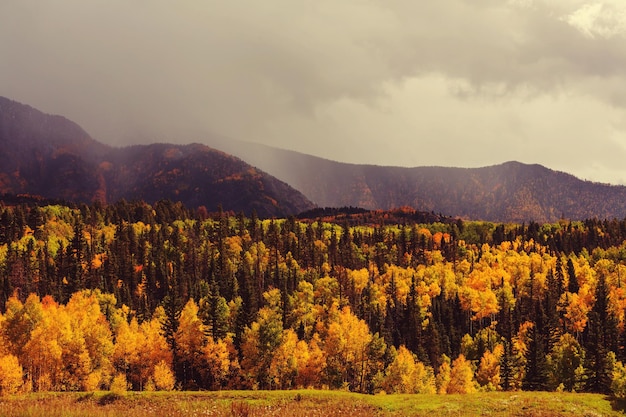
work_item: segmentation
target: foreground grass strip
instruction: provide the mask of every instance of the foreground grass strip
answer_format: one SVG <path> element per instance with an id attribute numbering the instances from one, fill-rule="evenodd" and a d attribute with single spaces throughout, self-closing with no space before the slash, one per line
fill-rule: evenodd
<path id="1" fill-rule="evenodd" d="M 406 395 L 373 396 L 370 403 L 377 405 L 386 415 L 437 416 L 499 416 L 503 417 L 522 416 L 544 417 L 553 416 L 565 417 L 584 416 L 590 417 L 609 416 L 624 416 L 624 406 L 601 394 L 585 394 L 542 392 L 514 392 L 512 393 L 481 393 L 469 395 L 418 395 L 414 396 Z"/>
<path id="2" fill-rule="evenodd" d="M 605 396 L 596 394 L 548 393 L 515 392 L 511 393 L 482 393 L 470 395 L 379 395 L 375 396 L 336 391 L 301 390 L 297 391 L 231 391 L 211 392 L 131 393 L 120 395 L 101 392 L 97 393 L 42 393 L 16 396 L 0 397 L 0 416 L 58 417 L 115 416 L 123 415 L 130 417 L 161 416 L 227 416 L 246 417 L 269 416 L 287 417 L 342 416 L 359 417 L 382 416 L 417 416 L 440 417 L 444 416 L 549 417 L 601 417 L 624 416 L 624 403 L 614 401 Z"/>

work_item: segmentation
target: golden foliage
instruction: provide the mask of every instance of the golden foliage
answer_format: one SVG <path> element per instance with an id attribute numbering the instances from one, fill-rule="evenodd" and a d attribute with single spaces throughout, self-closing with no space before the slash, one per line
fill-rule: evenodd
<path id="1" fill-rule="evenodd" d="M 472 367 L 471 362 L 467 360 L 463 354 L 460 354 L 452 363 L 450 374 L 450 380 L 447 386 L 446 393 L 449 394 L 468 394 L 476 391 L 476 386 L 474 378 L 474 373 Z"/>
<path id="2" fill-rule="evenodd" d="M 387 393 L 424 394 L 433 394 L 436 392 L 435 377 L 432 368 L 426 366 L 422 363 L 416 360 L 413 354 L 402 344 L 397 351 L 396 356 L 390 365 L 386 369 L 384 378 L 382 382 L 382 387 Z"/>
<path id="3" fill-rule="evenodd" d="M 493 352 L 489 350 L 486 350 L 481 358 L 479 366 L 476 373 L 476 379 L 483 389 L 489 391 L 500 390 L 500 362 L 503 352 L 503 346 L 500 344 L 496 346 Z"/>
<path id="4" fill-rule="evenodd" d="M 23 381 L 23 371 L 22 367 L 19 363 L 17 357 L 9 354 L 0 357 L 0 395 L 13 394 L 17 392 L 22 385 Z"/>
<path id="5" fill-rule="evenodd" d="M 154 366 L 153 380 L 156 389 L 159 390 L 169 391 L 173 390 L 176 382 L 175 377 L 169 365 L 163 360 L 162 360 Z"/>

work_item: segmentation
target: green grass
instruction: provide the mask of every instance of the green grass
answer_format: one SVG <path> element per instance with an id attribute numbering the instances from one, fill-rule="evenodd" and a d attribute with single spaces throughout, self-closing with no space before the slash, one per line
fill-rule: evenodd
<path id="1" fill-rule="evenodd" d="M 128 393 L 124 395 L 115 395 L 103 392 L 93 393 L 41 393 L 6 397 L 0 398 L 0 416 L 60 417 L 113 416 L 143 417 L 150 416 L 233 416 L 237 417 L 268 416 L 293 416 L 297 417 L 332 416 L 366 417 L 375 416 L 416 416 L 439 417 L 445 416 L 548 417 L 598 417 L 624 416 L 625 402 L 618 402 L 599 394 L 547 393 L 543 392 L 483 393 L 468 395 L 366 395 L 337 391 L 300 390 L 296 391 L 249 391 Z"/>
<path id="2" fill-rule="evenodd" d="M 499 417 L 526 416 L 573 416 L 585 416 L 589 417 L 602 416 L 624 416 L 623 404 L 618 403 L 603 395 L 597 394 L 585 394 L 542 392 L 520 392 L 504 393 L 497 393 L 481 393 L 469 395 L 449 395 L 445 396 L 431 395 L 412 396 L 406 395 L 374 396 L 370 402 L 389 415 L 442 416 L 495 416 Z"/>

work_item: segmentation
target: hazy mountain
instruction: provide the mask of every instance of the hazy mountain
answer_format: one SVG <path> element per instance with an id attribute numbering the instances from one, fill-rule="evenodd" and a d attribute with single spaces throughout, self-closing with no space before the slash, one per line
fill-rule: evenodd
<path id="1" fill-rule="evenodd" d="M 0 97 L 0 193 L 25 194 L 81 202 L 101 201 L 110 202 L 120 199 L 153 201 L 164 199 L 181 201 L 190 207 L 206 206 L 210 211 L 220 204 L 227 210 L 250 212 L 255 209 L 260 216 L 280 216 L 297 213 L 315 207 L 360 207 L 368 209 L 390 209 L 409 205 L 417 210 L 471 219 L 519 222 L 533 220 L 541 222 L 562 218 L 626 218 L 626 187 L 592 183 L 541 166 L 509 162 L 492 167 L 474 168 L 419 167 L 409 168 L 346 164 L 262 145 L 211 138 L 211 145 L 248 162 L 200 144 L 184 145 L 160 144 L 115 148 L 96 142 L 76 124 L 62 117 L 45 115 L 34 108 Z"/>
<path id="2" fill-rule="evenodd" d="M 479 168 L 418 167 L 414 168 L 394 167 L 340 163 L 291 151 L 283 150 L 257 144 L 249 144 L 217 138 L 210 138 L 212 145 L 235 155 L 292 185 L 320 207 L 356 206 L 371 209 L 390 209 L 396 207 L 409 206 L 422 211 L 432 211 L 446 215 L 493 221 L 521 222 L 533 220 L 538 222 L 555 221 L 562 217 L 570 219 L 601 218 L 626 218 L 626 187 L 595 183 L 581 180 L 569 174 L 552 170 L 542 166 L 510 162 L 494 166 Z"/>
<path id="3" fill-rule="evenodd" d="M 112 202 L 120 199 L 154 201 L 162 199 L 181 201 L 190 208 L 203 206 L 213 211 L 221 204 L 225 210 L 250 212 L 255 209 L 260 216 L 281 216 L 298 213 L 315 207 L 303 195 L 286 184 L 234 157 L 203 145 L 184 145 L 156 144 L 123 148 L 109 147 L 94 140 L 76 124 L 62 117 L 47 115 L 31 107 L 0 97 L 0 193 L 26 194 L 71 201 L 88 202 L 97 201 Z"/>

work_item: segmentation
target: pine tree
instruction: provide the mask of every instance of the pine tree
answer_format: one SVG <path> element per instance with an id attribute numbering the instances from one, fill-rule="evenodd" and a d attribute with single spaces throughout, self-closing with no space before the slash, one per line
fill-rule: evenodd
<path id="1" fill-rule="evenodd" d="M 535 302 L 535 319 L 534 324 L 530 331 L 529 340 L 528 351 L 526 355 L 527 362 L 525 376 L 522 383 L 522 389 L 532 391 L 545 390 L 547 387 L 547 381 L 548 371 L 546 359 L 546 340 L 545 335 L 546 319 L 541 302 Z"/>
<path id="2" fill-rule="evenodd" d="M 568 286 L 568 291 L 571 293 L 577 293 L 579 290 L 579 286 L 574 265 L 571 256 L 568 260 L 567 264 Z"/>
<path id="3" fill-rule="evenodd" d="M 585 390 L 590 392 L 609 393 L 611 384 L 613 363 L 609 359 L 609 353 L 614 351 L 617 346 L 617 321 L 613 315 L 609 310 L 609 295 L 604 275 L 599 275 L 595 296 L 596 300 L 593 307 L 588 316 L 588 323 L 583 335 L 586 353 L 585 362 L 586 373 Z"/>

